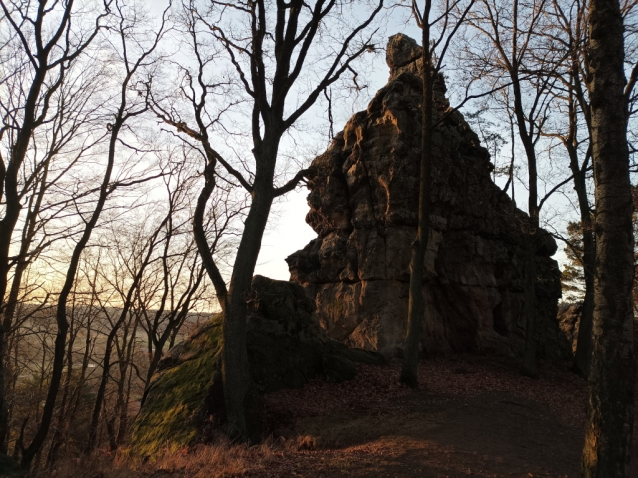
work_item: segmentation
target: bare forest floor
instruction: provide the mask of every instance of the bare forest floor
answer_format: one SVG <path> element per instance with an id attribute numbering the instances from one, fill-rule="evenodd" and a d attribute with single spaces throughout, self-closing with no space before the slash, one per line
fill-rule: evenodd
<path id="1" fill-rule="evenodd" d="M 301 390 L 283 390 L 267 396 L 267 405 L 282 437 L 256 447 L 234 446 L 222 443 L 160 457 L 142 464 L 135 463 L 122 454 L 116 457 L 97 456 L 87 461 L 67 463 L 48 476 L 59 478 L 75 477 L 100 478 L 148 477 L 152 478 L 283 477 L 577 477 L 579 469 L 585 414 L 585 381 L 568 371 L 568 364 L 541 363 L 537 379 L 522 377 L 517 361 L 491 357 L 462 356 L 453 358 L 422 361 L 420 368 L 421 390 L 412 390 L 398 385 L 399 364 L 384 367 L 360 366 L 358 375 L 354 380 L 340 384 L 329 384 L 317 378 Z M 634 440 L 634 457 L 638 457 L 638 440 Z M 638 476 L 637 458 L 632 476 Z"/>

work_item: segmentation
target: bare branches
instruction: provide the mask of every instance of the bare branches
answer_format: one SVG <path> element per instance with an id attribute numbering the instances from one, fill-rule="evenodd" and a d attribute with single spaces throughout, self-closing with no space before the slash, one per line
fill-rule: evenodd
<path id="1" fill-rule="evenodd" d="M 290 180 L 284 185 L 278 188 L 275 188 L 274 193 L 274 197 L 278 197 L 283 195 L 295 189 L 300 182 L 305 178 L 312 174 L 312 169 L 305 169 L 300 171 Z"/>

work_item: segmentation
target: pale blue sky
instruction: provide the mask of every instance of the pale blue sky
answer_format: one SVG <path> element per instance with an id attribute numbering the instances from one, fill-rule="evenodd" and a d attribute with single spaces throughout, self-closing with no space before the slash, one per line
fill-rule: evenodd
<path id="1" fill-rule="evenodd" d="M 306 200 L 308 192 L 305 187 L 300 187 L 284 197 L 274 206 L 264 238 L 255 273 L 278 279 L 289 280 L 289 273 L 285 258 L 301 248 L 317 236 L 304 220 L 309 210 Z M 343 109 L 338 115 L 335 125 L 335 132 L 340 131 L 351 114 L 358 110 L 364 109 L 371 98 L 386 82 L 389 73 L 384 54 L 376 55 L 372 69 L 373 73 L 365 78 L 369 86 L 367 90 L 362 91 L 356 104 L 340 105 Z M 416 39 L 420 38 L 420 30 L 410 21 L 406 22 L 404 16 L 395 11 L 385 27 L 387 37 L 396 33 L 403 32 Z M 527 190 L 517 181 L 516 186 L 517 203 L 521 209 L 526 210 Z M 159 15 L 167 3 L 166 0 L 155 1 L 145 0 L 153 15 Z M 559 244 L 559 251 L 555 257 L 561 264 L 565 259 L 563 244 Z M 328 146 L 327 140 L 325 145 L 316 145 L 316 151 L 324 151 Z M 504 145 L 504 151 L 508 151 L 510 146 Z M 557 221 L 564 224 L 565 217 Z M 305 120 L 313 122 L 306 114 Z"/>

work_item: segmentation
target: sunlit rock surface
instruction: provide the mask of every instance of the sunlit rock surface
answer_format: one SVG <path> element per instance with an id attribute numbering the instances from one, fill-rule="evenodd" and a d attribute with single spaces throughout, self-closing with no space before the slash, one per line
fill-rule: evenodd
<path id="1" fill-rule="evenodd" d="M 389 355 L 401 355 L 406 327 L 411 244 L 416 234 L 421 143 L 421 113 L 422 85 L 419 75 L 420 47 L 405 35 L 391 36 L 386 53 L 391 77 L 365 110 L 354 115 L 325 152 L 312 162 L 314 172 L 309 182 L 307 222 L 319 236 L 287 259 L 292 279 L 305 287 L 315 300 L 318 318 L 329 336 L 354 346 L 377 350 Z M 528 218 L 492 180 L 490 156 L 459 112 L 451 111 L 445 95 L 445 85 L 441 78 L 435 86 L 435 125 L 431 201 L 431 229 L 425 267 L 429 286 L 423 291 L 427 310 L 422 343 L 424 354 L 493 351 L 514 356 L 522 353 L 525 331 L 524 298 L 524 234 Z M 558 330 L 556 314 L 561 291 L 558 264 L 551 258 L 558 246 L 543 230 L 543 245 L 536 255 L 539 332 L 538 357 L 557 359 L 569 354 L 570 346 Z"/>

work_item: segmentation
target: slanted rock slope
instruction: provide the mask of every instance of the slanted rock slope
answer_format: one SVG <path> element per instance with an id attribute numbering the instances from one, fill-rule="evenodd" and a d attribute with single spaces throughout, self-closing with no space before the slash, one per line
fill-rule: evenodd
<path id="1" fill-rule="evenodd" d="M 400 355 L 404 341 L 408 299 L 409 263 L 416 230 L 421 134 L 422 85 L 419 74 L 421 48 L 404 34 L 391 37 L 386 52 L 391 77 L 365 110 L 354 115 L 325 152 L 313 161 L 307 221 L 319 236 L 287 259 L 292 279 L 305 287 L 315 300 L 318 317 L 329 336 L 355 346 Z M 428 286 L 424 290 L 427 318 L 423 326 L 423 349 L 426 354 L 475 351 L 495 351 L 513 356 L 522 352 L 525 328 L 524 301 L 524 236 L 528 218 L 492 180 L 490 156 L 461 114 L 452 110 L 446 97 L 444 81 L 441 77 L 435 87 L 435 121 L 431 226 L 425 265 Z M 539 231 L 541 246 L 536 254 L 539 333 L 538 356 L 557 359 L 570 353 L 570 346 L 559 332 L 555 314 L 561 293 L 559 267 L 551 257 L 557 250 L 556 242 L 544 231 Z"/>
<path id="2" fill-rule="evenodd" d="M 314 305 L 302 287 L 292 282 L 278 281 L 261 276 L 254 276 L 248 303 L 250 309 L 247 327 L 247 348 L 251 374 L 257 393 L 266 393 L 285 388 L 300 388 L 315 376 L 323 376 L 327 381 L 341 382 L 354 378 L 357 372 L 353 362 L 382 365 L 386 363 L 383 355 L 370 351 L 350 348 L 327 337 L 314 316 Z M 133 427 L 132 450 L 136 455 L 150 456 L 162 449 L 177 450 L 206 439 L 209 434 L 225 422 L 225 409 L 221 368 L 222 322 L 220 313 L 185 341 L 175 346 L 165 354 L 145 394 L 142 407 Z M 250 421 L 259 428 L 261 416 Z M 256 433 L 268 430 L 252 430 Z"/>

